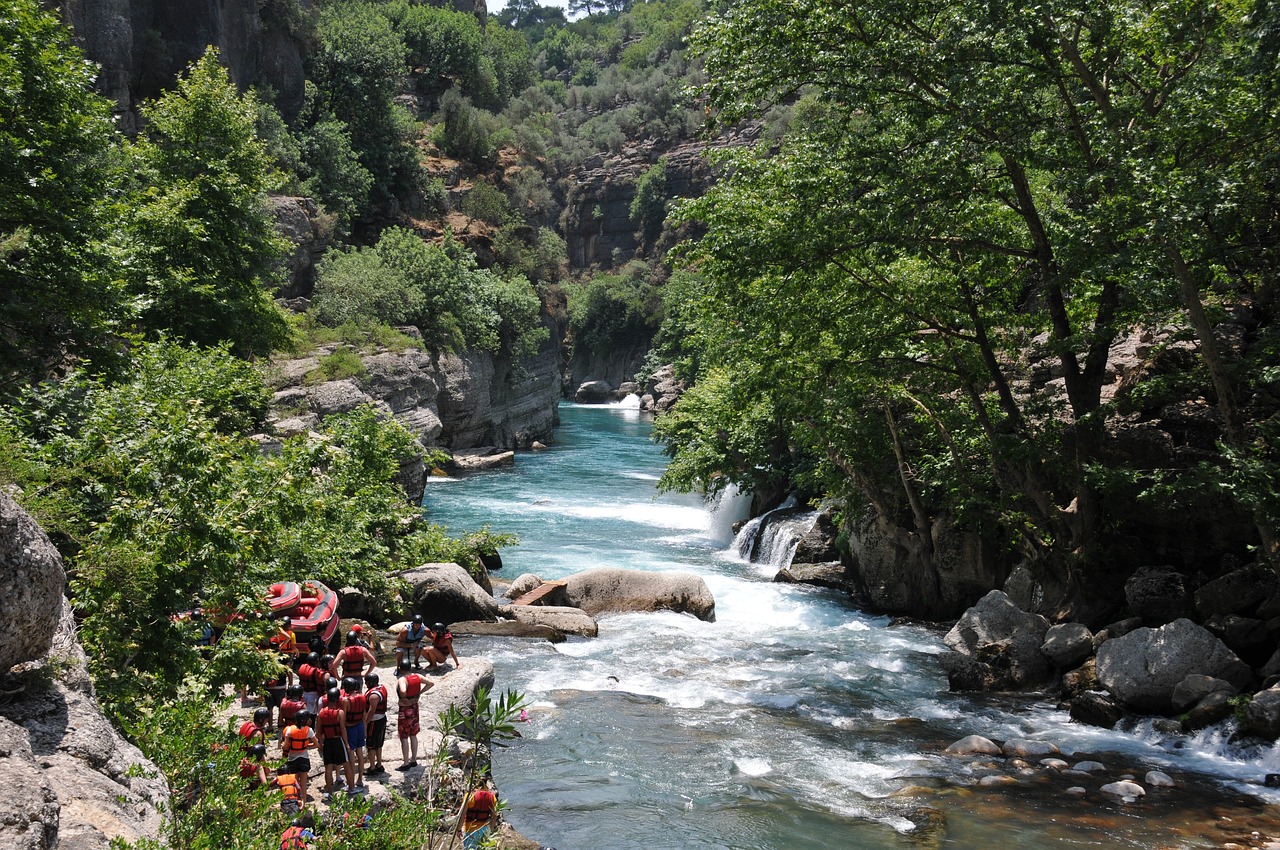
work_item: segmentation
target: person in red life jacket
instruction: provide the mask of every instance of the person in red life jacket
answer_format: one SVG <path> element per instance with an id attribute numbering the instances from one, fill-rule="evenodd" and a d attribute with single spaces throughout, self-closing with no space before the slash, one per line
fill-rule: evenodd
<path id="1" fill-rule="evenodd" d="M 387 721 L 388 693 L 386 687 L 379 684 L 379 676 L 375 673 L 365 675 L 366 721 L 367 747 L 370 765 L 365 773 L 372 774 L 387 773 L 382 761 L 382 751 L 385 740 Z"/>
<path id="2" fill-rule="evenodd" d="M 281 770 L 271 782 L 272 786 L 278 788 L 282 793 L 280 807 L 282 814 L 294 814 L 299 812 L 302 808 L 305 797 L 301 783 L 297 775 Z"/>
<path id="3" fill-rule="evenodd" d="M 255 744 L 265 745 L 267 741 L 266 729 L 270 721 L 271 711 L 263 706 L 254 711 L 252 720 L 246 720 L 240 725 L 238 732 L 246 751 Z"/>
<path id="4" fill-rule="evenodd" d="M 423 642 L 429 639 L 430 631 L 424 624 L 422 615 L 418 614 L 414 616 L 409 625 L 397 635 L 396 652 L 397 674 L 399 676 L 400 662 L 411 659 L 413 668 L 418 670 L 423 652 Z"/>
<path id="5" fill-rule="evenodd" d="M 336 678 L 356 677 L 361 678 L 368 673 L 373 672 L 376 667 L 376 658 L 369 649 L 360 643 L 359 633 L 352 631 L 347 635 L 344 647 L 330 665 L 329 672 Z"/>
<path id="6" fill-rule="evenodd" d="M 346 716 L 342 706 L 341 691 L 335 687 L 328 691 L 317 717 L 317 726 L 325 772 L 325 800 L 334 793 L 334 775 L 340 768 L 343 772 L 346 786 L 350 795 L 356 794 L 353 777 L 346 732 Z"/>
<path id="7" fill-rule="evenodd" d="M 294 724 L 283 730 L 281 743 L 282 755 L 286 763 L 284 768 L 278 773 L 288 773 L 297 777 L 300 794 L 300 800 L 305 802 L 310 768 L 309 750 L 318 747 L 318 741 L 314 731 L 311 727 L 312 716 L 308 711 L 304 710 L 295 715 Z"/>
<path id="8" fill-rule="evenodd" d="M 496 825 L 497 813 L 497 800 L 494 792 L 486 788 L 477 788 L 468 795 L 459 831 L 463 837 L 463 847 L 467 850 L 477 847 L 485 835 Z"/>
<path id="9" fill-rule="evenodd" d="M 397 683 L 398 703 L 398 724 L 397 733 L 402 749 L 403 764 L 397 770 L 406 770 L 417 765 L 416 759 L 420 729 L 419 708 L 418 704 L 421 694 L 432 687 L 433 683 L 412 670 L 408 658 L 404 658 L 399 661 L 397 672 L 399 679 Z"/>
<path id="10" fill-rule="evenodd" d="M 372 645 L 366 634 L 363 626 L 359 623 L 356 623 L 351 626 L 350 632 L 356 634 L 360 645 L 368 649 L 372 650 Z"/>
<path id="11" fill-rule="evenodd" d="M 263 744 L 253 744 L 248 750 L 246 756 L 241 759 L 239 766 L 239 776 L 246 781 L 249 790 L 255 790 L 266 785 L 268 781 L 265 760 L 267 747 Z"/>
<path id="12" fill-rule="evenodd" d="M 321 661 L 320 656 L 315 653 L 309 653 L 303 660 L 297 670 L 299 682 L 303 693 L 303 698 L 307 711 L 313 712 L 317 710 L 318 696 L 318 687 L 316 679 L 316 673 Z"/>
<path id="13" fill-rule="evenodd" d="M 280 850 L 311 850 L 316 837 L 314 830 L 314 820 L 308 812 L 292 821 L 290 826 L 284 830 L 281 837 Z"/>
<path id="14" fill-rule="evenodd" d="M 360 679 L 345 676 L 341 685 L 343 696 L 342 702 L 345 713 L 346 732 L 352 769 L 355 777 L 354 790 L 364 789 L 366 733 L 365 719 L 367 706 Z"/>
<path id="15" fill-rule="evenodd" d="M 281 702 L 279 708 L 279 719 L 277 737 L 279 741 L 285 727 L 292 724 L 298 712 L 305 710 L 305 705 L 302 688 L 297 684 L 289 686 L 286 690 L 285 698 Z"/>
<path id="16" fill-rule="evenodd" d="M 455 668 L 460 668 L 461 664 L 453 648 L 453 635 L 448 632 L 445 624 L 437 622 L 431 630 L 431 645 L 423 650 L 423 655 L 429 663 L 428 672 L 434 672 L 445 662 L 446 658 L 452 657 Z"/>

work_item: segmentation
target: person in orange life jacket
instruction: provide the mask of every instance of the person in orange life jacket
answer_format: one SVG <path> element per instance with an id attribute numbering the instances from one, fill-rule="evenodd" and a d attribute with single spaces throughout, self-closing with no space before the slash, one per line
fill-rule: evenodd
<path id="1" fill-rule="evenodd" d="M 283 831 L 281 838 L 280 850 L 310 850 L 317 836 L 314 831 L 314 820 L 309 813 L 305 813 L 292 821 L 290 826 Z"/>
<path id="2" fill-rule="evenodd" d="M 418 614 L 414 616 L 411 622 L 397 637 L 396 651 L 397 673 L 399 676 L 400 662 L 411 658 L 413 667 L 418 669 L 423 652 L 423 642 L 429 639 L 430 631 L 424 624 L 422 615 Z"/>
<path id="3" fill-rule="evenodd" d="M 246 720 L 239 726 L 238 733 L 246 750 L 256 744 L 267 744 L 266 729 L 270 721 L 271 715 L 270 708 L 260 707 L 254 711 L 252 720 Z"/>
<path id="4" fill-rule="evenodd" d="M 316 672 L 321 662 L 320 656 L 315 653 L 311 653 L 305 656 L 297 671 L 303 694 L 303 699 L 307 710 L 313 712 L 317 709 L 318 695 L 316 676 Z"/>
<path id="5" fill-rule="evenodd" d="M 464 848 L 471 848 L 479 845 L 480 841 L 489 830 L 496 825 L 497 811 L 497 800 L 494 792 L 486 788 L 476 788 L 468 796 L 459 830 L 464 839 Z"/>
<path id="6" fill-rule="evenodd" d="M 367 745 L 370 764 L 366 774 L 379 774 L 387 772 L 382 762 L 382 750 L 385 740 L 387 721 L 388 694 L 386 687 L 379 684 L 379 677 L 375 672 L 365 676 L 366 722 Z"/>
<path id="7" fill-rule="evenodd" d="M 282 793 L 280 804 L 281 812 L 285 814 L 293 814 L 299 812 L 303 806 L 305 797 L 302 788 L 302 784 L 296 774 L 286 773 L 282 769 L 271 782 L 272 786 L 279 788 Z"/>
<path id="8" fill-rule="evenodd" d="M 342 706 L 345 713 L 346 731 L 350 758 L 355 776 L 355 788 L 364 788 L 364 768 L 366 737 L 365 719 L 367 704 L 359 679 L 352 677 L 345 677 L 342 681 L 341 687 L 343 694 Z"/>
<path id="9" fill-rule="evenodd" d="M 297 777 L 301 800 L 305 802 L 306 798 L 309 772 L 311 766 L 308 751 L 319 746 L 315 731 L 311 728 L 312 716 L 308 711 L 302 710 L 294 717 L 294 724 L 283 730 L 281 744 L 282 756 L 287 764 L 277 773 L 289 773 Z"/>
<path id="10" fill-rule="evenodd" d="M 289 686 L 286 690 L 286 694 L 279 707 L 279 717 L 277 739 L 279 740 L 286 726 L 292 724 L 298 712 L 305 710 L 305 705 L 302 688 L 297 684 Z"/>
<path id="11" fill-rule="evenodd" d="M 436 623 L 431 631 L 431 646 L 424 649 L 423 654 L 429 663 L 428 672 L 434 672 L 444 663 L 447 657 L 452 657 L 455 668 L 460 668 L 461 664 L 453 648 L 453 635 L 448 632 L 445 623 Z"/>
<path id="12" fill-rule="evenodd" d="M 345 721 L 346 716 L 342 706 L 341 691 L 336 687 L 329 689 L 317 717 L 317 724 L 325 772 L 325 797 L 332 795 L 334 788 L 334 776 L 338 769 L 342 769 L 349 794 L 355 795 L 356 791 L 349 753 Z"/>
<path id="13" fill-rule="evenodd" d="M 406 770 L 417 765 L 416 759 L 420 726 L 418 702 L 421 694 L 432 687 L 433 683 L 412 670 L 408 657 L 399 661 L 397 672 L 399 679 L 397 683 L 398 703 L 398 725 L 397 732 L 402 748 L 403 764 L 397 769 Z"/>
<path id="14" fill-rule="evenodd" d="M 246 780 L 249 790 L 254 790 L 268 784 L 265 764 L 266 748 L 265 744 L 255 744 L 250 746 L 246 755 L 241 760 L 239 766 L 239 776 Z"/>
<path id="15" fill-rule="evenodd" d="M 295 658 L 299 653 L 296 636 L 291 627 L 291 618 L 287 616 L 279 620 L 277 632 L 269 638 L 269 644 L 281 654 L 280 662 L 291 669 Z M 291 674 L 288 683 L 293 684 Z"/>
<path id="16" fill-rule="evenodd" d="M 376 668 L 376 659 L 369 649 L 360 643 L 359 633 L 353 631 L 348 633 L 345 646 L 331 664 L 328 671 L 335 677 L 362 677 Z"/>

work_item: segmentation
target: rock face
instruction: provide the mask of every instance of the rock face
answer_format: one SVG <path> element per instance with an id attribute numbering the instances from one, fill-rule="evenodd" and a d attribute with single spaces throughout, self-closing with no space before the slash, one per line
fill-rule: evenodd
<path id="1" fill-rule="evenodd" d="M 294 35 L 294 24 L 288 18 L 286 3 L 266 3 L 258 0 L 66 0 L 60 4 L 65 21 L 73 28 L 77 42 L 90 59 L 103 65 L 98 84 L 100 92 L 114 101 L 127 131 L 136 128 L 135 109 L 141 101 L 159 95 L 187 65 L 201 56 L 208 45 L 215 45 L 234 82 L 243 90 L 253 85 L 274 90 L 277 104 L 287 121 L 291 121 L 302 106 L 304 90 L 303 35 Z"/>
<path id="2" fill-rule="evenodd" d="M 691 614 L 701 620 L 710 622 L 715 620 L 715 599 L 701 577 L 683 573 L 662 573 L 616 569 L 596 569 L 569 576 L 563 589 L 559 592 L 571 607 L 580 608 L 592 617 L 608 612 L 671 610 Z"/>
<path id="3" fill-rule="evenodd" d="M 40 658 L 49 650 L 51 637 L 58 626 L 66 576 L 59 553 L 39 526 L 6 492 L 0 489 L 0 625 L 0 676 L 14 665 Z"/>
<path id="4" fill-rule="evenodd" d="M 1050 625 L 1044 617 L 1022 611 L 1003 592 L 993 590 L 967 611 L 943 640 L 959 658 L 948 658 L 953 688 L 964 690 L 1020 688 L 1041 683 L 1052 673 L 1052 666 L 1040 650 Z"/>
<path id="5" fill-rule="evenodd" d="M 0 847 L 27 850 L 105 850 L 114 837 L 129 841 L 158 836 L 161 822 L 160 809 L 168 804 L 168 789 L 158 769 L 116 732 L 97 705 L 69 605 L 61 594 L 63 570 L 60 558 L 36 523 L 4 493 L 0 492 L 0 515 L 5 523 L 0 535 L 4 558 L 0 572 L 8 578 L 19 565 L 11 560 L 15 553 L 24 553 L 23 564 L 39 592 L 16 597 L 17 589 L 5 588 L 7 600 L 23 599 L 30 608 L 19 616 L 4 610 L 6 638 L 13 631 L 23 632 L 23 642 L 6 644 L 7 657 L 25 661 L 9 671 L 5 689 L 11 691 L 0 703 L 0 763 L 5 777 L 0 789 Z M 30 563 L 40 562 L 40 570 L 33 573 Z"/>
<path id="6" fill-rule="evenodd" d="M 277 229 L 289 242 L 292 248 L 284 260 L 287 271 L 288 283 L 276 294 L 281 298 L 288 299 L 309 297 L 313 291 L 316 266 L 331 241 L 330 236 L 322 225 L 319 208 L 313 199 L 304 197 L 274 196 L 268 199 Z"/>
<path id="7" fill-rule="evenodd" d="M 449 623 L 464 620 L 496 621 L 499 608 L 497 601 L 479 586 L 465 569 L 454 563 L 425 564 L 416 569 L 396 574 L 412 586 L 412 613 L 421 613 L 428 623 L 439 622 Z"/>
<path id="8" fill-rule="evenodd" d="M 1167 713 L 1173 711 L 1173 697 L 1176 687 L 1190 675 L 1199 674 L 1223 680 L 1240 690 L 1248 683 L 1251 675 L 1249 668 L 1217 638 L 1205 629 L 1183 618 L 1156 629 L 1141 628 L 1102 644 L 1097 653 L 1098 681 L 1125 706 L 1140 711 Z"/>

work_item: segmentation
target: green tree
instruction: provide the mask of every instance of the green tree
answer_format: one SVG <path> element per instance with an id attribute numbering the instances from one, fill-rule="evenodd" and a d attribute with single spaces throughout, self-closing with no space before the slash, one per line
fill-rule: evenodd
<path id="1" fill-rule="evenodd" d="M 0 62 L 0 224 L 0 392 L 8 391 L 13 380 L 39 375 L 46 367 L 72 356 L 108 357 L 110 337 L 128 313 L 120 271 L 107 244 L 112 214 L 106 198 L 117 181 L 118 155 L 113 136 L 109 104 L 93 92 L 94 68 L 71 43 L 69 33 L 53 13 L 44 11 L 35 0 L 6 0 L 0 4 L 0 40 L 6 47 Z"/>
<path id="2" fill-rule="evenodd" d="M 630 220 L 637 226 L 646 241 L 651 242 L 656 239 L 661 232 L 667 213 L 667 160 L 663 156 L 637 180 L 635 195 L 629 207 Z"/>
<path id="3" fill-rule="evenodd" d="M 255 134 L 258 106 L 253 94 L 239 95 L 212 48 L 188 69 L 174 91 L 143 108 L 148 127 L 126 152 L 137 174 L 129 197 L 127 222 L 136 255 L 134 293 L 143 305 L 137 319 L 142 330 L 153 335 L 163 332 L 207 346 L 228 340 L 239 354 L 264 354 L 288 342 L 287 326 L 270 295 L 280 279 L 279 264 L 287 243 L 277 234 L 265 194 L 279 183 L 265 145 Z"/>

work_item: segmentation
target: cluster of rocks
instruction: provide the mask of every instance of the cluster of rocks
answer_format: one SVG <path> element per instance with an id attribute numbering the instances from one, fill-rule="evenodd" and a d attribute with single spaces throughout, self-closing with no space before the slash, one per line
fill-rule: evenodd
<path id="1" fill-rule="evenodd" d="M 1105 764 L 1087 757 L 1074 756 L 1072 761 L 1065 760 L 1059 747 L 1050 742 L 1022 739 L 1009 740 L 1001 744 L 979 735 L 971 735 L 955 742 L 943 750 L 946 754 L 967 760 L 970 773 L 976 776 L 976 786 L 995 787 L 1018 784 L 1023 781 L 1047 777 L 1054 781 L 1069 785 L 1063 789 L 1065 794 L 1080 797 L 1096 795 L 1102 800 L 1131 804 L 1146 796 L 1149 788 L 1156 792 L 1177 787 L 1174 779 L 1160 770 L 1147 770 L 1139 783 L 1136 771 L 1112 771 Z"/>
<path id="2" fill-rule="evenodd" d="M 673 366 L 667 365 L 657 370 L 642 384 L 635 381 L 620 381 L 616 385 L 610 381 L 589 376 L 579 384 L 573 395 L 575 402 L 582 404 L 599 404 L 622 401 L 630 396 L 639 396 L 639 409 L 660 414 L 670 409 L 685 391 L 685 383 L 676 379 Z"/>
<path id="3" fill-rule="evenodd" d="M 65 575 L 61 557 L 35 521 L 6 493 L 0 490 L 0 621 L 5 627 L 0 632 L 0 773 L 5 780 L 0 790 L 0 846 L 17 850 L 97 850 L 118 838 L 130 842 L 159 835 L 162 811 L 169 801 L 169 791 L 160 770 L 117 733 L 98 707 L 69 603 L 63 596 Z"/>
<path id="4" fill-rule="evenodd" d="M 1111 728 L 1128 712 L 1177 718 L 1163 725 L 1187 732 L 1239 714 L 1243 733 L 1275 741 L 1280 735 L 1280 651 L 1275 648 L 1280 629 L 1280 583 L 1269 569 L 1253 566 L 1236 569 L 1189 594 L 1179 574 L 1169 568 L 1138 569 L 1125 585 L 1128 616 L 1095 632 L 1078 621 L 1051 625 L 1045 617 L 1022 610 L 1003 591 L 991 591 L 964 614 L 944 638 L 951 651 L 944 659 L 953 690 L 1012 690 L 1056 686 L 1076 721 Z"/>

